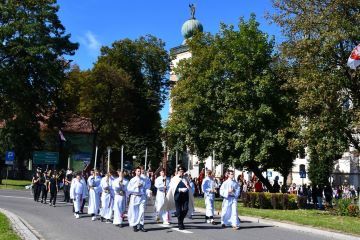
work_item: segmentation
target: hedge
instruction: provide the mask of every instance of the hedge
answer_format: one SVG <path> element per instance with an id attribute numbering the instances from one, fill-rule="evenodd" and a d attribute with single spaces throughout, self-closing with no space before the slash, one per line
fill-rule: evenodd
<path id="1" fill-rule="evenodd" d="M 305 200 L 301 197 L 299 197 L 295 194 L 272 193 L 264 192 L 242 192 L 241 197 L 242 201 L 245 207 L 248 207 L 264 209 L 278 209 L 289 210 L 301 208 L 306 208 L 306 198 Z"/>

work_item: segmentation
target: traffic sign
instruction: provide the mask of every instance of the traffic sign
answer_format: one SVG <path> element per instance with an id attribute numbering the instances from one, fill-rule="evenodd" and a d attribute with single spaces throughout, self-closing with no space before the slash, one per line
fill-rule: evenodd
<path id="1" fill-rule="evenodd" d="M 39 165 L 53 165 L 58 164 L 59 158 L 59 153 L 57 152 L 36 151 L 35 151 L 33 154 L 33 163 Z"/>
<path id="2" fill-rule="evenodd" d="M 14 165 L 15 153 L 14 151 L 7 151 L 6 153 L 5 160 L 5 164 L 8 165 Z"/>
<path id="3" fill-rule="evenodd" d="M 306 178 L 306 171 L 302 171 L 298 173 L 300 174 L 300 178 Z"/>

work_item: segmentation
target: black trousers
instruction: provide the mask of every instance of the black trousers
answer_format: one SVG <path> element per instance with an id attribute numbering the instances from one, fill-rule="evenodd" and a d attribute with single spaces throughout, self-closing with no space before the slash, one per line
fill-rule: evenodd
<path id="1" fill-rule="evenodd" d="M 178 219 L 178 224 L 179 226 L 183 226 L 184 224 L 184 218 L 186 217 L 188 210 L 189 201 L 188 198 L 180 197 L 179 197 L 179 199 L 175 200 L 176 211 L 176 215 Z"/>
<path id="2" fill-rule="evenodd" d="M 54 206 L 56 203 L 57 193 L 56 189 L 55 191 L 50 191 L 50 204 L 51 202 Z"/>
<path id="3" fill-rule="evenodd" d="M 64 193 L 64 202 L 69 202 L 70 200 L 70 185 L 64 185 L 64 189 L 63 187 Z"/>
<path id="4" fill-rule="evenodd" d="M 37 185 L 36 183 L 34 186 L 34 201 L 38 201 L 40 196 L 41 190 L 41 186 Z"/>
<path id="5" fill-rule="evenodd" d="M 47 198 L 47 194 L 48 192 L 46 186 L 42 185 L 44 186 L 41 186 L 41 191 L 42 195 L 41 193 L 41 199 L 45 201 L 46 203 Z"/>

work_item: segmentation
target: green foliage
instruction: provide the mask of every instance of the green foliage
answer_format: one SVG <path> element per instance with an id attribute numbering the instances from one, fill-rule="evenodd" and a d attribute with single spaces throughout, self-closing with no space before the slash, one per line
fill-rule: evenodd
<path id="1" fill-rule="evenodd" d="M 221 25 L 220 32 L 215 35 L 199 33 L 187 42 L 193 57 L 189 59 L 180 61 L 175 71 L 181 77 L 172 91 L 172 104 L 174 110 L 168 123 L 168 131 L 170 138 L 170 146 L 182 149 L 188 146 L 191 152 L 196 154 L 202 158 L 209 156 L 215 150 L 218 161 L 228 166 L 245 167 L 254 172 L 271 191 L 272 187 L 261 174 L 262 169 L 273 168 L 280 170 L 286 175 L 292 166 L 293 154 L 289 146 L 290 140 L 294 135 L 290 125 L 290 120 L 294 110 L 291 95 L 291 89 L 285 89 L 286 78 L 282 78 L 282 64 L 276 61 L 273 54 L 274 40 L 269 39 L 268 35 L 259 30 L 259 25 L 253 14 L 248 22 L 241 18 L 237 30 L 232 26 Z"/>
<path id="2" fill-rule="evenodd" d="M 162 149 L 160 136 L 161 132 L 160 111 L 164 102 L 168 88 L 167 76 L 169 65 L 169 57 L 161 40 L 151 35 L 134 40 L 126 39 L 114 42 L 111 47 L 102 47 L 101 55 L 92 70 L 79 76 L 80 81 L 79 110 L 79 115 L 89 118 L 92 123 L 94 131 L 94 143 L 104 149 L 109 146 L 116 150 L 120 149 L 121 145 L 125 144 L 125 160 L 134 155 L 138 156 L 136 164 L 144 163 L 145 148 L 148 147 L 148 157 L 151 161 L 153 167 L 157 167 L 162 154 Z"/>
<path id="3" fill-rule="evenodd" d="M 30 0 L 18 1 L 11 0 L 0 2 L 0 77 L 0 119 L 5 121 L 6 125 L 0 137 L 3 148 L 15 150 L 19 168 L 23 167 L 23 160 L 27 160 L 31 155 L 31 150 L 42 147 L 39 135 L 39 121 L 45 122 L 56 113 L 58 92 L 62 85 L 65 76 L 64 72 L 66 68 L 63 58 L 64 55 L 73 55 L 78 46 L 70 41 L 70 35 L 65 34 L 65 30 L 57 15 L 58 7 L 55 0 L 39 1 Z"/>
<path id="4" fill-rule="evenodd" d="M 274 6 L 277 10 L 272 19 L 283 29 L 283 33 L 288 38 L 281 45 L 282 58 L 286 60 L 292 69 L 289 79 L 290 85 L 297 91 L 298 99 L 298 109 L 301 116 L 302 132 L 304 143 L 308 147 L 311 164 L 310 163 L 309 177 L 314 184 L 325 184 L 333 167 L 333 161 L 340 157 L 350 143 L 354 145 L 356 149 L 360 150 L 358 139 L 354 137 L 358 135 L 360 93 L 359 76 L 359 70 L 354 71 L 347 67 L 347 60 L 351 51 L 360 42 L 360 20 L 358 16 L 359 1 L 328 0 L 324 1 L 274 0 Z"/>
<path id="5" fill-rule="evenodd" d="M 12 229 L 10 225 L 9 221 L 4 214 L 0 213 L 0 239 L 5 240 L 20 240 L 21 238 L 16 234 L 15 233 Z"/>
<path id="6" fill-rule="evenodd" d="M 349 207 L 351 204 L 352 200 L 350 199 L 340 199 L 336 201 L 337 213 L 342 216 L 348 216 L 349 214 Z"/>
<path id="7" fill-rule="evenodd" d="M 265 209 L 277 209 L 290 210 L 297 209 L 297 199 L 295 194 L 270 193 L 266 192 L 244 192 L 241 194 L 241 198 L 244 205 L 246 207 Z"/>

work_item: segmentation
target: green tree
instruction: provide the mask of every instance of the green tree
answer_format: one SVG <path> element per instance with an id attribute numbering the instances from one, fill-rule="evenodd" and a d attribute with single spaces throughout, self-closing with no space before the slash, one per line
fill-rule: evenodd
<path id="1" fill-rule="evenodd" d="M 310 179 L 314 184 L 323 183 L 327 180 L 333 168 L 334 160 L 338 159 L 350 143 L 359 151 L 359 141 L 357 137 L 359 133 L 359 108 L 360 98 L 359 71 L 350 70 L 347 66 L 347 60 L 351 51 L 360 42 L 360 19 L 358 15 L 360 7 L 360 2 L 353 0 L 346 1 L 338 0 L 312 1 L 289 0 L 279 0 L 273 1 L 276 12 L 271 18 L 282 28 L 286 39 L 281 45 L 281 51 L 283 58 L 287 60 L 294 73 L 288 80 L 298 93 L 298 108 L 303 119 L 302 125 L 304 141 L 309 150 L 310 160 Z"/>
<path id="2" fill-rule="evenodd" d="M 22 169 L 24 161 L 29 159 L 33 149 L 41 148 L 41 141 L 39 135 L 39 122 L 45 122 L 54 112 L 58 90 L 61 86 L 64 79 L 64 72 L 67 67 L 64 63 L 62 56 L 67 55 L 73 55 L 78 46 L 70 41 L 70 35 L 65 33 L 65 29 L 57 15 L 58 7 L 55 0 L 43 0 L 39 1 L 27 0 L 22 1 L 12 0 L 1 0 L 0 5 L 0 109 L 0 117 L 6 125 L 1 133 L 1 140 L 7 144 L 2 147 L 15 150 L 18 166 Z"/>
<path id="3" fill-rule="evenodd" d="M 99 58 L 94 68 L 90 73 L 90 77 L 82 83 L 80 106 L 80 114 L 90 119 L 93 124 L 95 136 L 94 143 L 98 143 L 101 147 L 111 146 L 118 149 L 124 144 L 127 159 L 135 154 L 139 158 L 144 155 L 146 146 L 148 148 L 149 158 L 152 162 L 152 166 L 157 166 L 161 157 L 162 146 L 160 137 L 161 125 L 159 112 L 163 106 L 165 100 L 168 87 L 167 75 L 169 67 L 169 58 L 162 41 L 153 36 L 147 36 L 134 40 L 126 39 L 114 42 L 111 47 L 103 47 Z"/>
<path id="4" fill-rule="evenodd" d="M 169 120 L 168 129 L 173 138 L 179 139 L 195 153 L 202 158 L 211 155 L 212 150 L 215 150 L 219 161 L 229 166 L 244 167 L 254 172 L 259 179 L 272 191 L 272 187 L 268 180 L 262 176 L 262 171 L 269 168 L 283 169 L 286 176 L 293 163 L 294 154 L 289 148 L 291 137 L 295 135 L 291 131 L 290 120 L 294 111 L 292 99 L 285 85 L 286 79 L 276 72 L 281 69 L 281 64 L 274 60 L 274 39 L 269 39 L 268 35 L 259 30 L 259 24 L 252 14 L 248 22 L 240 18 L 239 30 L 235 30 L 233 26 L 222 25 L 220 32 L 214 36 L 207 34 L 198 34 L 188 42 L 192 57 L 179 63 L 176 71 L 180 79 L 172 91 L 172 101 L 174 111 Z"/>

